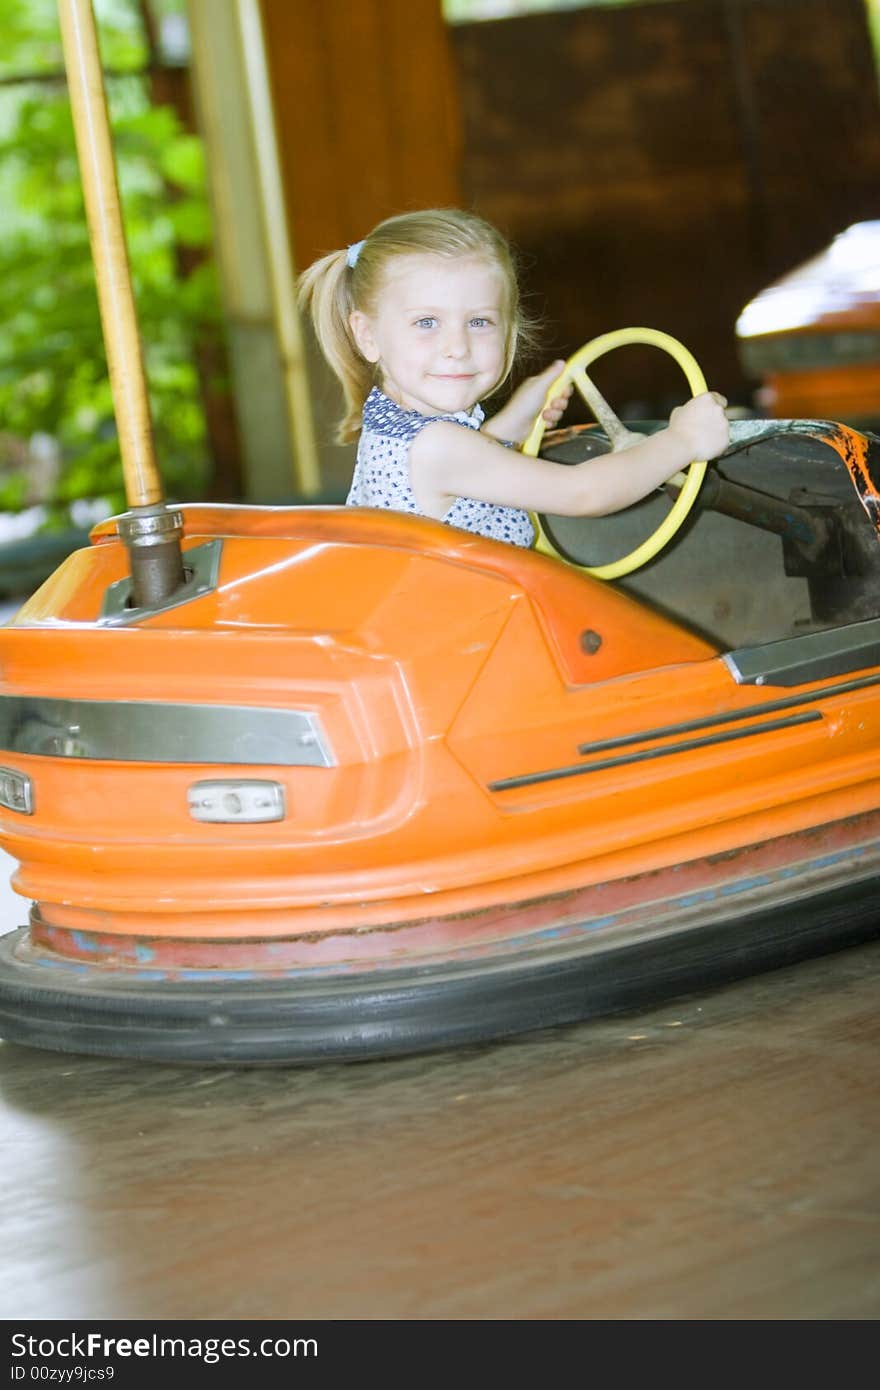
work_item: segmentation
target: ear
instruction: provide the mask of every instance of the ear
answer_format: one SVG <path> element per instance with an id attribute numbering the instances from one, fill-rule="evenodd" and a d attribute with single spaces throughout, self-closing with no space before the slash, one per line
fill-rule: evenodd
<path id="1" fill-rule="evenodd" d="M 359 351 L 366 361 L 370 363 L 378 363 L 380 354 L 373 333 L 371 320 L 363 311 L 353 310 L 349 317 L 349 325 Z"/>

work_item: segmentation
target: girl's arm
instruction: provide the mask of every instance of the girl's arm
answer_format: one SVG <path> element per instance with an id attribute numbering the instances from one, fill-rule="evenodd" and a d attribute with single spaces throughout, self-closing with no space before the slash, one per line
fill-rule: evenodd
<path id="1" fill-rule="evenodd" d="M 521 455 L 494 442 L 484 434 L 441 419 L 425 427 L 413 442 L 410 454 L 410 479 L 417 500 L 424 513 L 441 520 L 457 495 L 532 511 L 572 516 L 602 516 L 631 506 L 694 461 L 718 456 L 729 443 L 729 427 L 724 411 L 725 397 L 708 391 L 674 410 L 665 429 L 622 452 L 595 457 L 573 466 Z"/>

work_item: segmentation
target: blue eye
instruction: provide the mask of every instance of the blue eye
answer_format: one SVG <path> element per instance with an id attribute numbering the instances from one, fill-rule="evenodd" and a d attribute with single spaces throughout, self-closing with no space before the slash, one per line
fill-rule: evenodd
<path id="1" fill-rule="evenodd" d="M 437 321 L 435 317 L 431 316 L 427 316 L 416 320 L 415 326 L 422 328 L 430 328 L 436 325 Z"/>
<path id="2" fill-rule="evenodd" d="M 470 321 L 470 325 L 475 328 L 483 328 L 492 326 L 492 320 L 484 317 L 475 317 Z"/>

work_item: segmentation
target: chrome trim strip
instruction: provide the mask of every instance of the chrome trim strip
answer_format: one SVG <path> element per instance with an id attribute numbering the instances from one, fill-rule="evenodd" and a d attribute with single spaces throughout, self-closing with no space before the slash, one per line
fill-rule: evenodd
<path id="1" fill-rule="evenodd" d="M 722 659 L 738 684 L 793 686 L 880 665 L 880 619 L 873 618 L 856 622 L 843 627 L 802 634 L 753 647 L 742 648 L 726 653 Z"/>
<path id="2" fill-rule="evenodd" d="M 673 754 L 732 741 L 767 732 L 823 720 L 821 711 L 806 711 L 791 716 L 697 738 L 610 758 L 497 780 L 488 784 L 489 791 L 502 791 L 660 758 Z"/>
<path id="3" fill-rule="evenodd" d="M 151 763 L 332 766 L 336 762 L 317 714 L 307 711 L 247 706 L 120 701 L 50 699 L 0 694 L 0 750 L 62 758 Z"/>

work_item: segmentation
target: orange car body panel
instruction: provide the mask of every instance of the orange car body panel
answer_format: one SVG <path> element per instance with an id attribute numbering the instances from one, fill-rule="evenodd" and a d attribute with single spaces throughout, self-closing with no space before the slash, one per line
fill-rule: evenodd
<path id="1" fill-rule="evenodd" d="M 32 778 L 37 815 L 0 811 L 2 843 L 20 863 L 13 886 L 36 903 L 47 926 L 118 936 L 224 941 L 333 938 L 557 895 L 718 856 L 874 811 L 880 762 L 880 701 L 873 685 L 809 700 L 822 685 L 798 687 L 808 712 L 797 725 L 619 766 L 599 753 L 578 754 L 579 745 L 623 739 L 651 751 L 664 727 L 743 711 L 743 726 L 755 724 L 780 691 L 737 684 L 716 648 L 621 593 L 550 558 L 397 514 L 330 508 L 284 508 L 184 507 L 186 549 L 222 538 L 219 572 L 211 592 L 126 625 L 101 621 L 106 587 L 127 574 L 127 557 L 110 521 L 95 529 L 95 544 L 71 556 L 0 633 L 3 692 L 45 699 L 239 706 L 254 711 L 292 708 L 317 714 L 333 757 L 331 766 L 204 764 L 2 754 L 3 760 Z M 189 814 L 187 792 L 195 780 L 246 776 L 270 778 L 284 786 L 287 814 L 261 824 L 200 823 Z"/>

